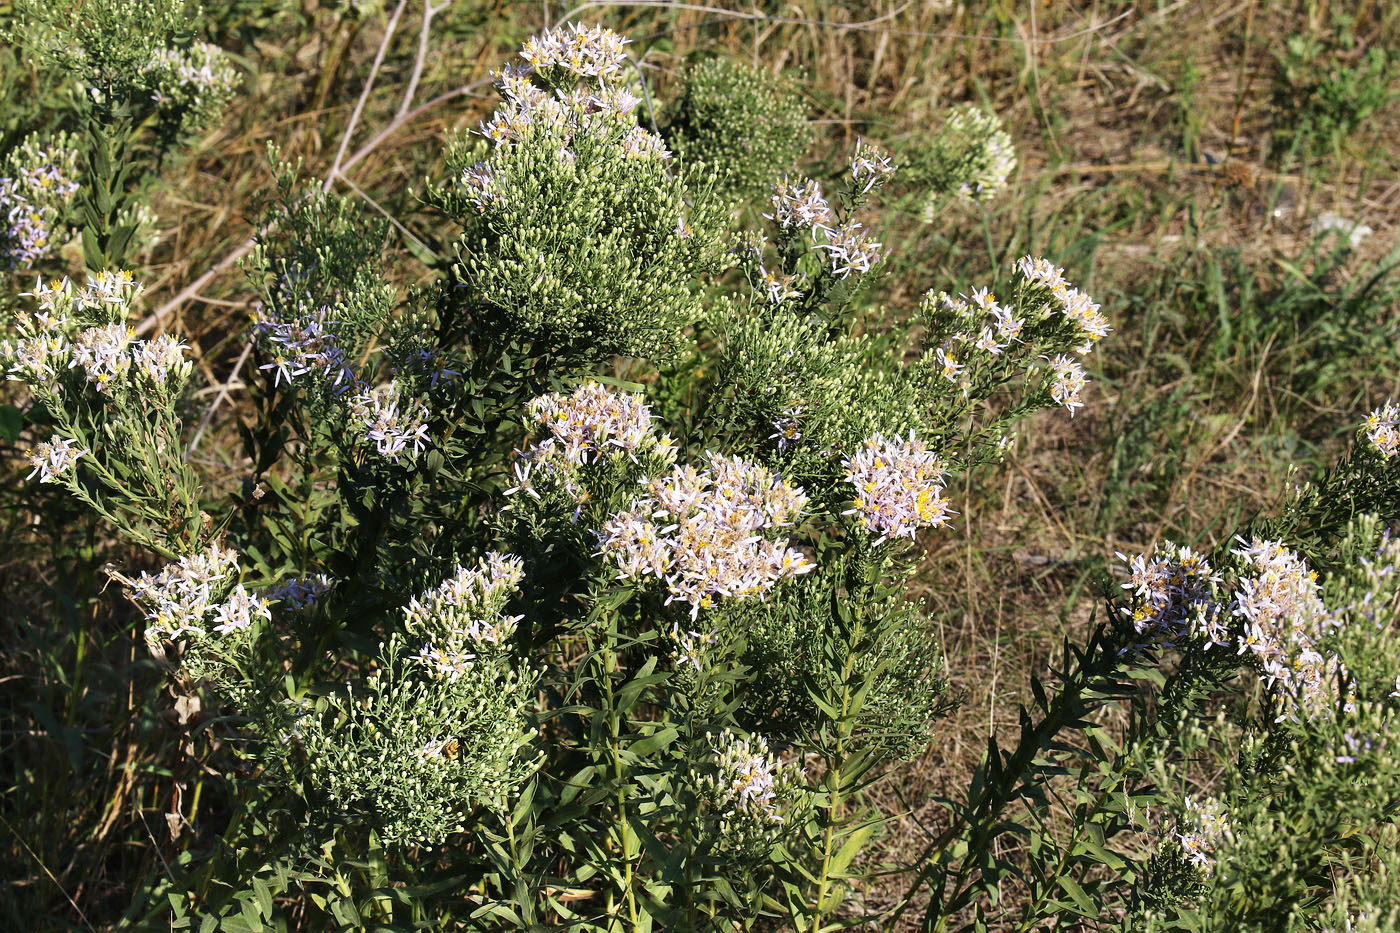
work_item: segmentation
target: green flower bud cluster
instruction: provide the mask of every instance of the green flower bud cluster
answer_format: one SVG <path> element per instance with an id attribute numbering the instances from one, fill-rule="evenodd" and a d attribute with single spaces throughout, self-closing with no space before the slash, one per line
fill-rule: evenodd
<path id="1" fill-rule="evenodd" d="M 674 116 L 664 134 L 680 158 L 689 163 L 703 163 L 718 174 L 717 191 L 730 200 L 750 199 L 765 190 L 766 186 L 793 169 L 809 145 L 810 135 L 806 121 L 806 106 L 800 99 L 784 94 L 774 75 L 726 58 L 710 58 L 687 69 L 682 93 L 673 106 Z"/>
<path id="2" fill-rule="evenodd" d="M 696 279 L 714 267 L 722 211 L 692 177 L 676 172 L 661 139 L 635 125 L 636 98 L 624 88 L 606 85 L 603 78 L 579 76 L 580 86 L 566 90 L 533 83 L 529 66 L 506 70 L 501 83 L 507 101 L 481 131 L 498 146 L 488 159 L 479 160 L 480 147 L 459 146 L 453 155 L 454 184 L 436 193 L 446 209 L 464 224 L 455 272 L 468 294 L 474 327 L 491 339 L 520 341 L 537 351 L 581 364 L 617 356 L 662 358 L 677 350 L 680 331 L 703 313 Z M 556 77 L 567 69 L 555 63 L 549 72 Z"/>
<path id="3" fill-rule="evenodd" d="M 922 150 L 908 154 L 906 179 L 918 187 L 922 217 L 927 222 L 933 222 L 942 206 L 951 198 L 972 202 L 982 202 L 996 196 L 1005 186 L 1017 163 L 1014 145 L 997 117 L 972 105 L 962 105 L 949 111 L 944 125 Z"/>
<path id="4" fill-rule="evenodd" d="M 435 846 L 466 826 L 469 812 L 476 807 L 497 808 L 533 772 L 533 758 L 523 751 L 530 741 L 529 716 L 534 704 L 535 673 L 516 665 L 501 646 L 517 620 L 500 613 L 506 599 L 517 592 L 522 573 L 519 560 L 508 555 L 490 554 L 473 570 L 461 569 L 441 585 L 413 600 L 405 610 L 405 632 L 393 634 L 383 646 L 378 665 L 360 683 L 346 685 L 316 702 L 314 709 L 290 722 L 288 740 L 299 742 L 309 785 L 330 810 L 371 818 L 386 844 Z"/>

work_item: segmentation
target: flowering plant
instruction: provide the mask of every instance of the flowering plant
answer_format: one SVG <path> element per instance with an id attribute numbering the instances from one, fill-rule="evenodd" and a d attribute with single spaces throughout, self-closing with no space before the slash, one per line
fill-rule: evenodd
<path id="1" fill-rule="evenodd" d="M 699 64 L 663 132 L 651 122 L 645 75 L 611 28 L 571 24 L 543 31 L 493 78 L 501 103 L 475 130 L 453 141 L 423 199 L 440 235 L 419 241 L 414 288 L 399 288 L 384 245 L 389 223 L 280 162 L 278 189 L 244 267 L 259 303 L 243 339 L 249 397 L 230 473 L 195 469 L 186 437 L 196 370 L 177 336 L 138 337 L 140 282 L 125 265 L 149 155 L 188 141 L 229 98 L 236 75 L 217 48 L 186 42 L 184 3 L 90 0 L 77 26 L 27 2 L 34 54 L 75 71 L 87 85 L 81 158 L 67 156 L 68 138 L 20 153 L 0 197 L 23 198 L 30 225 L 4 241 L 17 262 L 44 262 L 73 193 L 81 200 L 86 276 L 36 280 L 3 345 L 5 372 L 34 429 L 31 478 L 71 495 L 160 564 L 110 568 L 139 611 L 144 642 L 184 701 L 200 696 L 229 821 L 214 845 L 186 848 L 131 913 L 182 926 L 286 925 L 285 900 L 307 927 L 463 925 L 540 930 L 843 928 L 864 909 L 853 903 L 879 823 L 866 793 L 924 750 L 954 702 L 929 610 L 907 594 L 921 551 L 968 512 L 954 485 L 1003 459 L 1019 422 L 1043 409 L 1068 423 L 1092 401 L 1084 363 L 1112 329 L 1100 306 L 1050 260 L 1027 255 L 963 295 L 923 281 L 902 315 L 876 318 L 867 296 L 890 264 L 877 206 L 901 171 L 894 156 L 862 139 L 844 165 L 800 176 L 798 110 L 752 72 Z M 1124 929 L 1278 928 L 1315 905 L 1384 904 L 1385 890 L 1324 822 L 1342 808 L 1355 835 L 1379 845 L 1400 786 L 1388 724 L 1400 686 L 1392 628 L 1400 554 L 1384 527 L 1396 519 L 1395 410 L 1376 411 L 1337 471 L 1207 554 L 1166 542 L 1125 562 L 1128 581 L 1084 644 L 1067 642 L 1057 691 L 1036 680 L 1013 749 L 991 742 L 974 779 L 906 873 L 908 894 L 868 918 L 891 928 L 921 913 L 923 930 L 1120 922 Z M 996 118 L 960 107 L 909 176 L 929 214 L 952 197 L 978 205 L 1006 185 L 1016 159 Z M 1273 870 L 1263 841 L 1291 819 L 1317 830 L 1288 845 L 1306 878 Z M 1228 716 L 1205 716 L 1212 696 L 1241 683 L 1256 692 Z M 771 146 L 743 150 L 733 137 L 760 119 L 781 124 Z M 1226 777 L 1196 791 L 1191 764 L 1210 754 Z M 1117 734 L 1093 717 L 1112 702 L 1129 712 Z M 113 23 L 144 30 L 139 42 L 114 43 Z"/>

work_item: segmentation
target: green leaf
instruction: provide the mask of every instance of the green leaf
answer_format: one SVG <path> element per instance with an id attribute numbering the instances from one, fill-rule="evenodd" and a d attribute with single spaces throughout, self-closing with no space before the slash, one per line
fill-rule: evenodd
<path id="1" fill-rule="evenodd" d="M 868 822 L 853 830 L 847 835 L 839 850 L 831 860 L 829 870 L 832 875 L 838 877 L 842 877 L 855 857 L 872 835 L 878 823 L 874 822 Z"/>
<path id="2" fill-rule="evenodd" d="M 667 747 L 675 740 L 679 733 L 677 727 L 666 727 L 651 735 L 641 739 L 629 746 L 628 750 L 639 757 L 648 755 L 654 752 Z"/>

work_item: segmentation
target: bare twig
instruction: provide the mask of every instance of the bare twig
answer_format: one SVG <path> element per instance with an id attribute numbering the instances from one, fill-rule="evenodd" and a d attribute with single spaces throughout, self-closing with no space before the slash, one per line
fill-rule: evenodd
<path id="1" fill-rule="evenodd" d="M 414 65 L 410 78 L 396 117 L 401 117 L 408 112 L 416 93 L 423 72 L 427 57 L 431 23 L 435 15 L 450 5 L 450 0 L 434 7 L 431 0 L 425 0 L 424 13 L 420 30 L 419 42 Z"/>
<path id="2" fill-rule="evenodd" d="M 256 235 L 249 238 L 149 315 L 136 329 L 138 335 L 146 333 L 156 327 L 166 316 L 192 298 L 196 297 L 203 288 L 218 275 L 233 265 L 256 247 Z M 263 228 L 258 235 L 266 232 L 267 228 Z"/>
<path id="3" fill-rule="evenodd" d="M 449 100 L 473 93 L 476 89 L 491 83 L 490 77 L 478 80 L 443 93 L 408 112 L 401 117 L 397 117 L 388 124 L 366 144 L 344 161 L 336 173 L 341 174 L 353 167 L 369 155 L 388 138 L 405 125 L 423 113 Z"/>
<path id="4" fill-rule="evenodd" d="M 323 186 L 328 190 L 334 177 L 340 169 L 341 163 L 370 94 L 402 14 L 406 8 L 408 0 L 401 0 L 388 20 L 384 35 L 361 94 L 352 113 L 350 121 L 344 133 L 330 171 Z"/>
<path id="5" fill-rule="evenodd" d="M 187 449 L 187 456 L 192 455 L 196 449 L 206 429 L 217 410 L 228 395 L 230 388 L 238 382 L 241 371 L 250 354 L 254 342 L 249 340 L 244 342 L 244 347 L 228 378 L 221 387 L 218 394 L 205 414 L 194 435 Z"/>
<path id="6" fill-rule="evenodd" d="M 425 251 L 430 254 L 434 254 L 434 250 L 420 239 L 408 228 L 384 208 L 374 199 L 347 177 L 343 175 L 336 176 L 349 187 L 360 197 L 381 214 L 398 230 L 408 239 Z"/>

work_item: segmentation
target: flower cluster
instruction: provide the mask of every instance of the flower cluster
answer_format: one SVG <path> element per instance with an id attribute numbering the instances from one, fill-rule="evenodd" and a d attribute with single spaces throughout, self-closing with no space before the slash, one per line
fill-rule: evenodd
<path id="1" fill-rule="evenodd" d="M 667 160 L 672 156 L 661 138 L 635 124 L 634 113 L 642 100 L 630 88 L 611 82 L 624 59 L 621 37 L 610 30 L 573 25 L 551 30 L 527 40 L 521 52 L 527 66 L 507 66 L 496 77 L 504 103 L 480 125 L 480 133 L 500 148 L 516 145 L 540 131 L 556 135 L 559 159 L 572 164 L 577 157 L 570 147 L 579 133 L 601 136 L 611 132 L 619 133 L 618 141 L 627 158 Z M 490 163 L 480 163 L 463 171 L 460 182 L 468 201 L 482 211 L 497 206 L 499 197 L 494 170 Z M 554 89 L 553 93 L 536 84 L 530 76 L 558 66 L 589 82 L 584 86 Z"/>
<path id="2" fill-rule="evenodd" d="M 933 350 L 936 364 L 934 370 L 939 377 L 959 387 L 966 395 L 971 389 L 973 381 L 969 365 L 960 361 L 958 357 L 964 348 L 971 348 L 963 357 L 972 362 L 972 368 L 991 364 L 1016 345 L 1022 343 L 1021 336 L 1028 322 L 1014 308 L 1003 305 L 989 289 L 977 286 L 969 296 L 954 297 L 945 292 L 929 292 L 923 297 L 924 314 L 939 314 L 951 320 L 948 336 Z"/>
<path id="3" fill-rule="evenodd" d="M 938 527 L 949 523 L 953 514 L 949 499 L 942 495 L 947 473 L 944 462 L 911 432 L 907 439 L 887 438 L 878 433 L 866 440 L 861 449 L 843 462 L 847 480 L 856 488 L 856 494 L 846 515 L 857 515 L 861 527 L 878 533 L 877 544 L 893 537 L 913 537 L 919 527 Z"/>
<path id="4" fill-rule="evenodd" d="M 664 580 L 668 590 L 667 604 L 677 600 L 690 603 L 692 619 L 716 597 L 745 598 L 766 594 L 781 580 L 815 569 L 798 550 L 787 547 L 787 539 L 771 540 L 763 534 L 790 525 L 803 513 L 807 496 L 760 465 L 713 453 L 705 470 L 679 466 L 649 484 L 647 496 L 633 502 L 629 509 L 611 516 L 599 532 L 600 554 L 610 557 L 618 567 L 620 579 L 650 575 Z"/>
<path id="5" fill-rule="evenodd" d="M 787 834 L 800 825 L 812 802 L 811 792 L 806 788 L 802 770 L 795 763 L 782 761 L 770 748 L 766 739 L 758 735 L 741 735 L 726 728 L 716 736 L 707 765 L 701 773 L 697 789 L 708 810 L 715 850 L 733 858 L 763 857 Z"/>
<path id="6" fill-rule="evenodd" d="M 1017 163 L 1013 144 L 997 117 L 971 105 L 962 105 L 951 110 L 945 123 L 921 158 L 915 177 L 925 183 L 929 191 L 923 210 L 924 220 L 932 222 L 944 197 L 950 195 L 972 203 L 988 200 L 1000 192 Z"/>
<path id="7" fill-rule="evenodd" d="M 801 297 L 803 292 L 794 285 L 806 280 L 802 273 L 783 274 L 775 270 L 770 270 L 760 263 L 757 270 L 763 293 L 769 302 L 774 305 L 778 305 L 787 300 Z"/>
<path id="8" fill-rule="evenodd" d="M 151 101 L 159 108 L 170 132 L 197 132 L 209 125 L 234 97 L 239 78 L 228 56 L 217 46 L 204 42 L 197 42 L 185 48 L 163 48 L 158 50 L 146 66 L 143 75 L 149 88 Z"/>
<path id="9" fill-rule="evenodd" d="M 1120 552 L 1117 557 L 1129 566 L 1131 578 L 1122 587 L 1134 593 L 1136 605 L 1125 609 L 1137 633 L 1147 638 L 1149 644 L 1171 647 L 1186 639 L 1197 639 L 1208 647 L 1227 644 L 1228 635 L 1214 587 L 1221 579 L 1204 556 L 1185 546 L 1178 546 L 1167 540 L 1159 543 L 1149 555 L 1138 555 L 1130 559 Z"/>
<path id="10" fill-rule="evenodd" d="M 992 198 L 1003 188 L 1017 161 L 1011 138 L 1003 131 L 999 118 L 971 106 L 965 106 L 955 110 L 948 120 L 947 128 L 950 132 L 964 134 L 968 141 L 969 177 L 959 185 L 959 194 L 967 200 L 982 200 Z"/>
<path id="11" fill-rule="evenodd" d="M 1388 744 L 1386 736 L 1377 733 L 1357 732 L 1345 730 L 1341 737 L 1340 753 L 1333 757 L 1338 764 L 1354 764 L 1373 755 L 1377 755 L 1385 750 Z"/>
<path id="12" fill-rule="evenodd" d="M 989 289 L 980 287 L 956 298 L 944 292 L 926 293 L 921 309 L 929 326 L 934 360 L 930 361 L 931 374 L 960 387 L 966 396 L 996 384 L 1021 356 L 1013 351 L 1018 347 L 1044 361 L 1042 389 L 1047 399 L 1074 414 L 1081 406 L 1087 375 L 1074 354 L 1090 353 L 1095 343 L 1111 330 L 1097 303 L 1065 281 L 1062 271 L 1047 261 L 1026 256 L 1015 266 L 1022 280 L 1011 303 L 1004 304 Z M 1028 370 L 1040 367 L 1027 356 L 1023 361 Z"/>
<path id="13" fill-rule="evenodd" d="M 264 597 L 284 608 L 295 611 L 309 608 L 334 587 L 334 580 L 322 573 L 308 576 L 292 578 L 264 591 Z"/>
<path id="14" fill-rule="evenodd" d="M 1084 405 L 1081 394 L 1087 380 L 1087 374 L 1077 360 L 1067 355 L 1059 354 L 1051 360 L 1047 376 L 1047 382 L 1051 398 L 1055 403 L 1064 407 L 1073 416 L 1076 410 Z"/>
<path id="15" fill-rule="evenodd" d="M 860 274 L 868 272 L 880 259 L 879 251 L 882 244 L 863 231 L 861 223 L 851 221 L 835 226 L 821 226 L 820 231 L 823 241 L 816 243 L 816 248 L 827 252 L 827 258 L 833 274 L 844 279 L 854 272 Z"/>
<path id="16" fill-rule="evenodd" d="M 786 178 L 774 185 L 770 203 L 772 211 L 763 215 L 785 231 L 810 231 L 816 249 L 825 251 L 833 274 L 844 279 L 851 274 L 868 272 L 880 259 L 879 251 L 882 245 L 865 232 L 861 224 L 853 220 L 839 222 L 818 181 L 810 179 L 794 182 Z M 863 144 L 858 147 L 852 171 L 858 183 L 865 179 L 867 190 L 894 170 L 891 164 Z M 781 280 L 769 281 L 765 272 L 765 283 L 771 300 L 776 300 L 773 286 Z M 784 288 L 790 281 L 781 283 Z"/>
<path id="17" fill-rule="evenodd" d="M 853 180 L 860 188 L 860 193 L 865 194 L 875 187 L 886 183 L 893 175 L 896 169 L 892 157 L 862 139 L 858 139 L 854 155 L 851 162 L 851 172 Z"/>
<path id="18" fill-rule="evenodd" d="M 1076 350 L 1083 355 L 1091 352 L 1095 343 L 1112 332 L 1107 319 L 1100 310 L 1100 306 L 1087 295 L 1070 285 L 1063 275 L 1063 270 L 1043 258 L 1024 256 L 1017 262 L 1017 268 L 1025 281 L 1048 290 L 1058 306 L 1064 318 L 1073 325 L 1084 341 Z"/>
<path id="19" fill-rule="evenodd" d="M 257 618 L 271 619 L 268 599 L 250 593 L 240 584 L 229 585 L 239 574 L 238 553 L 214 543 L 204 551 L 184 556 L 155 575 L 143 572 L 138 579 L 119 578 L 127 585 L 133 599 L 143 608 L 148 624 L 146 640 L 155 652 L 162 642 L 188 636 L 203 638 L 210 630 L 222 636 L 249 630 Z"/>
<path id="20" fill-rule="evenodd" d="M 545 437 L 522 452 L 515 466 L 516 484 L 509 492 L 525 491 L 535 495 L 532 482 L 535 475 L 561 480 L 570 492 L 578 494 L 572 478 L 579 467 L 623 454 L 635 462 L 640 454 L 651 454 L 669 462 L 675 458 L 675 443 L 668 435 L 657 435 L 653 429 L 651 410 L 640 394 L 613 391 L 598 383 L 590 381 L 582 384 L 570 394 L 553 393 L 533 399 L 529 407 L 531 418 L 549 432 Z"/>
<path id="21" fill-rule="evenodd" d="M 818 181 L 810 179 L 795 183 L 786 179 L 774 185 L 771 198 L 772 212 L 763 215 L 784 230 L 802 230 L 823 228 L 833 220 L 834 214 L 827 200 L 823 195 Z"/>
<path id="22" fill-rule="evenodd" d="M 1184 802 L 1183 812 L 1178 816 L 1176 830 L 1172 835 L 1188 861 L 1202 869 L 1207 875 L 1213 872 L 1219 849 L 1234 838 L 1228 812 L 1219 801 L 1209 799 L 1200 801 L 1188 796 Z"/>
<path id="23" fill-rule="evenodd" d="M 404 608 L 405 628 L 411 635 L 426 639 L 414 660 L 424 665 L 433 676 L 454 681 L 469 669 L 480 651 L 487 646 L 501 647 L 512 636 L 522 616 L 507 616 L 502 611 L 524 577 L 523 562 L 511 555 L 491 551 L 472 568 L 459 566 L 455 574 L 433 589 L 414 599 Z"/>
<path id="24" fill-rule="evenodd" d="M 536 350 L 576 362 L 593 362 L 616 355 L 657 359 L 676 351 L 682 329 L 704 311 L 694 278 L 716 266 L 719 239 L 711 234 L 725 221 L 723 205 L 690 190 L 695 174 L 673 171 L 666 141 L 637 123 L 638 95 L 615 69 L 588 64 L 587 53 L 576 59 L 585 75 L 558 64 L 561 38 L 582 35 L 584 47 L 607 46 L 600 31 L 566 27 L 527 43 L 526 54 L 547 64 L 510 67 L 497 75 L 503 101 L 478 131 L 495 145 L 483 161 L 479 144 L 462 142 L 449 153 L 449 182 L 431 195 L 466 227 L 474 248 L 455 272 L 484 307 L 474 320 L 481 334 L 523 341 Z"/>
<path id="25" fill-rule="evenodd" d="M 57 245 L 56 234 L 79 188 L 75 180 L 77 152 L 67 145 L 67 137 L 61 137 L 56 145 L 40 145 L 38 136 L 29 136 L 0 162 L 0 214 L 6 225 L 0 233 L 0 259 L 6 259 L 11 268 L 29 266 L 47 257 Z"/>
<path id="26" fill-rule="evenodd" d="M 500 85 L 506 100 L 480 127 L 480 133 L 500 148 L 516 145 L 538 131 L 552 131 L 560 139 L 559 160 L 572 164 L 576 156 L 569 146 L 577 134 L 585 132 L 600 135 L 610 130 L 619 132 L 619 145 L 629 158 L 669 159 L 671 154 L 660 138 L 632 122 L 639 98 L 625 87 L 580 88 L 570 92 L 556 91 L 552 95 L 531 83 L 521 70 L 507 71 L 512 79 Z M 464 172 L 461 179 L 469 199 L 483 209 L 494 205 L 496 196 L 490 164 L 482 163 Z"/>
<path id="27" fill-rule="evenodd" d="M 718 745 L 714 750 L 715 777 L 714 781 L 715 803 L 726 809 L 736 810 L 763 821 L 783 822 L 783 815 L 778 811 L 776 787 L 782 775 L 782 763 L 771 754 L 766 740 L 760 736 L 748 736 L 741 738 L 727 730 L 720 735 Z"/>
<path id="28" fill-rule="evenodd" d="M 1254 539 L 1231 552 L 1239 558 L 1249 576 L 1242 577 L 1235 593 L 1232 609 L 1243 625 L 1238 651 L 1253 658 L 1263 672 L 1279 708 L 1279 720 L 1303 721 L 1314 715 L 1336 710 L 1339 703 L 1348 711 L 1355 709 L 1352 677 L 1335 653 L 1326 647 L 1327 636 L 1341 623 L 1336 615 L 1327 610 L 1319 594 L 1318 577 L 1303 558 L 1279 542 Z"/>
<path id="29" fill-rule="evenodd" d="M 41 443 L 26 456 L 34 470 L 26 478 L 38 476 L 41 483 L 50 483 L 55 482 L 76 463 L 79 458 L 88 453 L 78 447 L 75 441 L 54 435 L 50 441 Z"/>
<path id="30" fill-rule="evenodd" d="M 30 295 L 36 299 L 38 311 L 17 316 L 18 339 L 5 345 L 3 352 L 8 361 L 7 378 L 24 382 L 41 395 L 53 392 L 53 381 L 68 369 L 80 370 L 91 385 L 108 398 L 116 398 L 133 385 L 129 377 L 134 372 L 141 380 L 134 385 L 180 388 L 191 374 L 193 365 L 184 355 L 188 347 L 172 335 L 161 335 L 149 340 L 135 340 L 134 332 L 122 322 L 140 286 L 128 272 L 107 272 L 91 278 L 84 288 L 76 288 L 67 278 L 46 285 L 40 280 Z M 81 320 L 103 317 L 113 322 L 84 327 Z"/>
<path id="31" fill-rule="evenodd" d="M 626 58 L 624 46 L 630 41 L 611 29 L 600 26 L 589 27 L 577 24 L 565 24 L 525 40 L 520 54 L 534 69 L 542 69 L 558 66 L 582 77 L 601 78 L 615 74 L 621 70 Z"/>
<path id="32" fill-rule="evenodd" d="M 343 392 L 357 383 L 347 354 L 333 328 L 336 322 L 329 320 L 329 309 L 323 308 L 294 320 L 281 320 L 265 315 L 256 322 L 255 331 L 264 341 L 269 350 L 270 360 L 259 367 L 264 370 L 274 370 L 274 383 L 291 385 L 296 378 L 310 374 L 337 392 Z"/>
<path id="33" fill-rule="evenodd" d="M 1400 409 L 1388 401 L 1385 405 L 1371 412 L 1366 419 L 1364 429 L 1369 443 L 1380 455 L 1388 459 L 1400 451 Z"/>
<path id="34" fill-rule="evenodd" d="M 350 416 L 364 426 L 366 441 L 373 442 L 380 456 L 396 462 L 403 453 L 411 447 L 413 455 L 421 454 L 428 442 L 428 408 L 422 401 L 417 399 L 405 400 L 401 384 L 391 381 L 375 388 L 364 388 L 349 399 Z"/>

